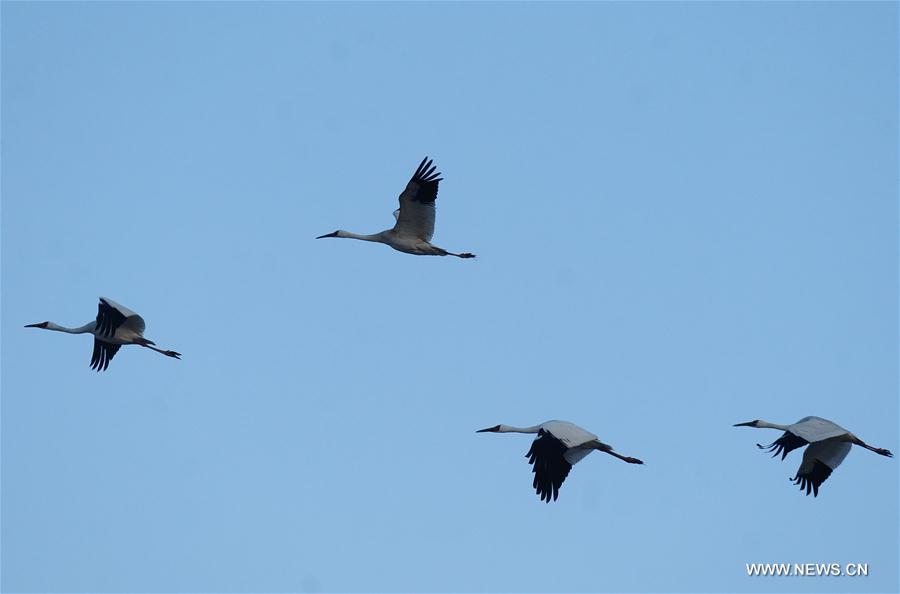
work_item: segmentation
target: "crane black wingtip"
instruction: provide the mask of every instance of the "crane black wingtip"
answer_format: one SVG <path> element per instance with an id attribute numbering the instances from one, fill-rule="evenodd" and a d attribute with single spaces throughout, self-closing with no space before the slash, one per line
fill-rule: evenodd
<path id="1" fill-rule="evenodd" d="M 411 180 L 423 184 L 433 184 L 436 193 L 436 187 L 438 182 L 442 181 L 443 178 L 440 177 L 441 173 L 436 171 L 436 167 L 433 163 L 433 161 L 426 156 L 417 168 Z"/>
<path id="2" fill-rule="evenodd" d="M 413 177 L 415 178 L 420 176 L 427 167 L 431 165 L 431 161 L 429 159 L 427 155 L 421 162 L 417 168 L 415 173 Z"/>

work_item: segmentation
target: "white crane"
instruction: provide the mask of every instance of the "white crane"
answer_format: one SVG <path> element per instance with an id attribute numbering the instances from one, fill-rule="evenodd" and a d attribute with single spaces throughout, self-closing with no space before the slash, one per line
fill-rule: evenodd
<path id="1" fill-rule="evenodd" d="M 537 434 L 527 454 L 534 474 L 533 486 L 543 502 L 557 499 L 559 489 L 569 473 L 571 467 L 594 450 L 599 450 L 631 464 L 643 464 L 642 460 L 617 454 L 611 446 L 600 441 L 597 436 L 574 424 L 566 421 L 551 420 L 531 427 L 521 428 L 499 424 L 476 432 L 514 433 Z"/>
<path id="2" fill-rule="evenodd" d="M 145 322 L 141 316 L 107 298 L 101 297 L 96 320 L 76 328 L 67 328 L 48 321 L 24 326 L 75 334 L 92 334 L 94 338 L 94 345 L 90 368 L 100 371 L 107 369 L 109 363 L 122 346 L 132 344 L 145 347 L 170 357 L 180 359 L 181 354 L 174 351 L 155 348 L 155 343 L 143 337 Z"/>
<path id="3" fill-rule="evenodd" d="M 773 458 L 780 453 L 783 461 L 792 450 L 808 445 L 796 474 L 791 480 L 809 495 L 811 491 L 816 498 L 820 486 L 842 462 L 849 452 L 853 443 L 886 457 L 894 456 L 889 450 L 870 446 L 850 432 L 831 421 L 815 416 L 807 416 L 790 425 L 783 425 L 757 420 L 733 425 L 759 428 L 769 428 L 784 431 L 783 436 L 766 446 L 757 443 L 758 448 L 773 452 Z"/>
<path id="4" fill-rule="evenodd" d="M 442 179 L 439 172 L 435 172 L 436 168 L 426 155 L 399 198 L 400 208 L 393 212 L 396 222 L 394 228 L 370 235 L 362 235 L 342 230 L 317 237 L 317 239 L 332 237 L 347 238 L 384 243 L 399 251 L 416 255 L 455 256 L 461 258 L 475 258 L 473 253 L 453 253 L 431 244 L 435 222 L 435 202 L 438 190 L 438 184 Z"/>

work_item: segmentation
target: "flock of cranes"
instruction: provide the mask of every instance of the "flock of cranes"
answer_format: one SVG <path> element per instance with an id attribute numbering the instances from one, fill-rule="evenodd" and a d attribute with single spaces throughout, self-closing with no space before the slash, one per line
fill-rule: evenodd
<path id="1" fill-rule="evenodd" d="M 756 445 L 784 458 L 793 450 L 806 446 L 800 466 L 791 480 L 809 495 L 817 496 L 820 486 L 842 462 L 854 444 L 883 456 L 893 457 L 889 450 L 868 445 L 849 431 L 830 421 L 818 417 L 808 416 L 791 425 L 781 425 L 758 420 L 734 425 L 782 430 L 784 435 L 767 446 Z M 630 464 L 644 464 L 641 460 L 619 454 L 595 435 L 571 422 L 552 420 L 534 426 L 522 428 L 500 424 L 477 432 L 537 434 L 526 455 L 534 473 L 533 487 L 542 501 L 556 500 L 561 486 L 573 466 L 594 450 L 601 451 Z M 399 198 L 400 206 L 394 213 L 396 221 L 393 228 L 371 235 L 364 235 L 338 230 L 316 238 L 338 237 L 383 243 L 399 251 L 416 255 L 454 256 L 465 259 L 476 257 L 470 253 L 454 253 L 431 244 L 435 221 L 435 202 L 441 177 L 432 161 L 425 157 L 418 167 Z M 144 338 L 145 322 L 140 315 L 105 297 L 101 297 L 96 319 L 80 327 L 68 328 L 48 321 L 25 326 L 73 334 L 92 334 L 94 338 L 91 368 L 99 372 L 106 369 L 122 345 L 138 345 L 179 360 L 181 353 L 157 348 L 154 342 Z"/>

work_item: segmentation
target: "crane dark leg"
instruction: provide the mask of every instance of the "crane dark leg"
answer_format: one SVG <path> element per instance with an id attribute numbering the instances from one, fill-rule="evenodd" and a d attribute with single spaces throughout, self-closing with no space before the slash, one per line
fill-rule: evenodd
<path id="1" fill-rule="evenodd" d="M 181 354 L 177 352 L 169 350 L 163 350 L 150 345 L 144 344 L 140 345 L 160 353 L 169 357 L 172 357 L 180 360 Z"/>
<path id="2" fill-rule="evenodd" d="M 636 458 L 621 455 L 614 451 L 612 447 L 607 444 L 600 442 L 594 447 L 600 451 L 602 451 L 628 463 L 635 464 L 643 464 L 643 461 Z"/>

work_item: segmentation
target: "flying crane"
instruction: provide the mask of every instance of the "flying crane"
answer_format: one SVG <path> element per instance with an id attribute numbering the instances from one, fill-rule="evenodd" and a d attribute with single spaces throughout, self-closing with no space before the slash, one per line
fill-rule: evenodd
<path id="1" fill-rule="evenodd" d="M 850 451 L 852 445 L 858 445 L 883 456 L 892 457 L 892 453 L 887 449 L 870 446 L 850 432 L 831 421 L 815 416 L 807 416 L 790 425 L 783 425 L 757 420 L 733 425 L 759 428 L 769 428 L 784 431 L 783 436 L 766 446 L 756 444 L 758 448 L 773 452 L 773 457 L 781 454 L 782 461 L 792 450 L 809 445 L 804 452 L 801 464 L 791 481 L 800 486 L 801 491 L 805 490 L 807 497 L 811 492 L 816 498 L 820 486 L 841 463 Z"/>
<path id="2" fill-rule="evenodd" d="M 521 428 L 500 424 L 476 432 L 515 433 L 538 434 L 527 453 L 534 475 L 533 486 L 542 501 L 550 502 L 557 499 L 560 487 L 568 475 L 573 465 L 595 450 L 599 450 L 631 464 L 644 464 L 640 459 L 619 455 L 612 447 L 600 441 L 597 436 L 574 424 L 566 421 L 551 420 L 531 427 Z"/>
<path id="3" fill-rule="evenodd" d="M 399 198 L 400 208 L 393 212 L 396 221 L 394 227 L 376 234 L 362 235 L 342 230 L 319 236 L 315 239 L 336 237 L 383 243 L 399 251 L 416 255 L 454 256 L 465 259 L 476 257 L 470 253 L 454 253 L 430 244 L 434 231 L 436 209 L 435 205 L 441 173 L 435 171 L 436 167 L 427 156 L 422 161 Z"/>
<path id="4" fill-rule="evenodd" d="M 107 369 L 109 364 L 122 345 L 134 344 L 148 348 L 170 357 L 180 359 L 181 354 L 170 350 L 164 350 L 154 347 L 155 343 L 143 337 L 145 322 L 141 316 L 108 298 L 100 297 L 97 319 L 77 328 L 64 327 L 49 321 L 24 326 L 75 334 L 92 334 L 94 338 L 94 346 L 90 367 L 98 372 Z"/>

